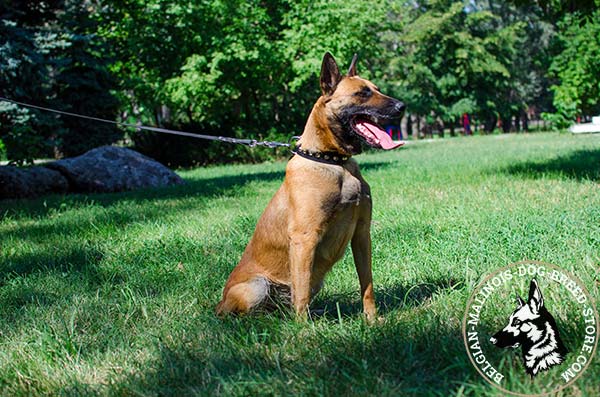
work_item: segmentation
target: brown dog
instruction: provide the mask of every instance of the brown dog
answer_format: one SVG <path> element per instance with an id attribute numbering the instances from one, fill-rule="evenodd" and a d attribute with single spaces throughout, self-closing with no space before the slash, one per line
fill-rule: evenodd
<path id="1" fill-rule="evenodd" d="M 327 52 L 323 60 L 320 79 L 322 95 L 313 107 L 295 153 L 288 163 L 284 182 L 270 202 L 258 222 L 253 236 L 236 268 L 232 272 L 224 288 L 223 297 L 216 309 L 218 315 L 229 313 L 246 313 L 267 302 L 277 293 L 291 293 L 291 302 L 298 315 L 305 316 L 311 299 L 321 288 L 325 275 L 342 256 L 350 241 L 360 283 L 364 312 L 369 321 L 377 317 L 372 283 L 370 226 L 372 205 L 369 186 L 361 176 L 357 163 L 349 157 L 361 152 L 361 142 L 377 148 L 392 149 L 404 143 L 394 143 L 378 123 L 386 120 L 400 118 L 405 107 L 402 102 L 382 94 L 374 84 L 355 75 L 356 54 L 346 76 L 341 76 L 335 59 Z"/>

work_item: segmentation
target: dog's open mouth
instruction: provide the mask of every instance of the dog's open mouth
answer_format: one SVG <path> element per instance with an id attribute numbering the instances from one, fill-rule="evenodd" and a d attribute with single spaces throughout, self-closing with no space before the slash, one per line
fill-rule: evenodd
<path id="1" fill-rule="evenodd" d="M 351 124 L 353 131 L 363 139 L 369 146 L 382 149 L 389 150 L 402 146 L 406 142 L 394 142 L 385 130 L 376 122 L 366 116 L 361 115 L 354 118 Z"/>

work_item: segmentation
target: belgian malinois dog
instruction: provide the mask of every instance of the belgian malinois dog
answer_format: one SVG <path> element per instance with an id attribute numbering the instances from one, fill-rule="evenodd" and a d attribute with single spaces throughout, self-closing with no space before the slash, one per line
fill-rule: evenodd
<path id="1" fill-rule="evenodd" d="M 258 222 L 253 237 L 247 246 L 239 263 L 231 273 L 224 288 L 223 297 L 215 309 L 218 315 L 230 313 L 247 313 L 268 302 L 275 296 L 288 296 L 298 317 L 306 317 L 311 298 L 320 290 L 326 274 L 343 255 L 350 241 L 360 285 L 364 312 L 369 322 L 377 317 L 372 280 L 370 231 L 372 204 L 369 186 L 361 175 L 358 165 L 352 156 L 361 152 L 361 144 L 388 150 L 401 146 L 404 142 L 394 142 L 380 125 L 393 119 L 400 119 L 406 106 L 398 100 L 382 94 L 373 83 L 356 75 L 356 54 L 345 77 L 340 74 L 337 63 L 331 54 L 326 53 L 322 62 L 320 81 L 322 95 L 314 106 L 292 157 L 287 165 L 284 182 L 271 200 Z"/>

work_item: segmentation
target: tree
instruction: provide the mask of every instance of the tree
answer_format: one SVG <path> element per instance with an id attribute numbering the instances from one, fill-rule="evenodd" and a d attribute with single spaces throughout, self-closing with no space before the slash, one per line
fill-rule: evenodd
<path id="1" fill-rule="evenodd" d="M 67 1 L 64 10 L 59 14 L 57 24 L 68 33 L 64 36 L 69 45 L 54 56 L 53 64 L 55 65 L 53 87 L 57 105 L 63 110 L 110 120 L 115 120 L 120 108 L 120 102 L 113 92 L 118 86 L 118 82 L 110 72 L 109 67 L 113 60 L 107 45 L 96 33 L 96 24 L 87 8 L 78 1 Z M 124 133 L 113 125 L 104 123 L 91 124 L 86 120 L 70 117 L 62 117 L 62 131 L 56 148 L 61 155 L 68 156 L 78 155 L 96 147 L 113 143 L 122 138 Z"/>
<path id="2" fill-rule="evenodd" d="M 439 123 L 442 134 L 444 125 L 453 126 L 462 113 L 475 113 L 483 120 L 493 120 L 490 125 L 492 129 L 497 116 L 513 103 L 505 94 L 511 77 L 510 65 L 522 36 L 523 24 L 516 22 L 503 26 L 496 15 L 489 11 L 466 7 L 462 2 L 431 1 L 422 3 L 416 11 L 417 16 L 404 26 L 398 53 L 401 61 L 397 63 L 396 77 L 404 83 L 399 85 L 402 97 L 406 98 L 410 110 L 426 120 L 428 124 Z"/>
<path id="3" fill-rule="evenodd" d="M 0 15 L 0 31 L 2 39 L 0 47 L 0 91 L 5 97 L 42 106 L 111 119 L 115 119 L 119 104 L 110 90 L 116 87 L 108 71 L 109 62 L 101 43 L 92 33 L 96 28 L 89 16 L 88 8 L 75 1 L 25 2 L 5 4 Z M 90 128 L 89 123 L 35 110 L 23 108 L 4 102 L 0 106 L 0 137 L 5 142 L 8 159 L 18 163 L 30 162 L 35 158 L 41 157 L 79 154 L 99 145 L 111 143 L 123 135 L 112 126 L 96 125 Z"/>
<path id="4" fill-rule="evenodd" d="M 64 47 L 66 43 L 55 34 L 46 30 L 33 28 L 43 26 L 53 19 L 58 2 L 48 2 L 44 8 L 35 1 L 12 4 L 3 0 L 0 14 L 0 94 L 4 97 L 27 102 L 35 101 L 39 105 L 48 105 L 47 99 L 51 93 L 51 84 L 47 59 L 48 54 L 58 48 Z M 60 126 L 55 117 L 35 110 L 23 108 L 7 102 L 0 102 L 0 139 L 4 141 L 7 159 L 17 162 L 32 162 L 34 158 L 49 155 L 55 142 L 55 135 Z"/>
<path id="5" fill-rule="evenodd" d="M 287 75 L 279 47 L 282 15 L 286 11 L 287 2 L 237 1 L 210 1 L 200 2 L 185 0 L 153 0 L 149 1 L 105 1 L 106 6 L 98 14 L 102 21 L 100 34 L 112 43 L 118 60 L 112 69 L 122 82 L 125 113 L 131 122 L 139 122 L 215 135 L 257 137 L 273 136 L 275 129 L 285 130 L 287 114 L 281 101 L 282 81 Z M 153 133 L 140 132 L 131 134 L 138 149 L 166 163 L 186 165 L 219 161 L 254 160 L 253 156 L 259 152 L 180 137 L 161 136 Z"/>
<path id="6" fill-rule="evenodd" d="M 551 87 L 554 94 L 553 104 L 556 108 L 556 114 L 545 116 L 555 123 L 557 127 L 566 127 L 575 120 L 576 116 L 587 116 L 600 114 L 600 44 L 600 9 L 590 15 L 584 16 L 576 14 L 567 15 L 559 24 L 560 32 L 558 36 L 558 41 L 561 51 L 555 56 L 550 68 L 550 74 L 559 81 Z"/>

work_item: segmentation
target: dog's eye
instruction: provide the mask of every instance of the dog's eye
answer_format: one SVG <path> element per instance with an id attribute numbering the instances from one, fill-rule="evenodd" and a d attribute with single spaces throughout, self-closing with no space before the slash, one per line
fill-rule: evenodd
<path id="1" fill-rule="evenodd" d="M 361 90 L 355 93 L 353 94 L 361 98 L 368 98 L 372 96 L 372 92 L 370 88 L 366 87 L 363 87 Z"/>
<path id="2" fill-rule="evenodd" d="M 519 320 L 515 318 L 514 320 L 513 318 L 512 325 L 513 327 L 517 327 L 521 325 L 522 322 Z"/>

